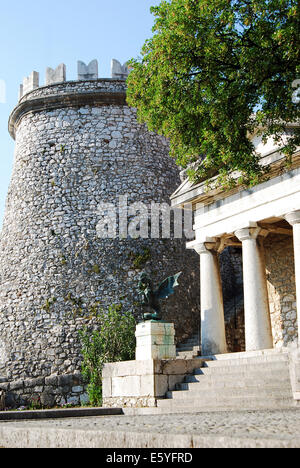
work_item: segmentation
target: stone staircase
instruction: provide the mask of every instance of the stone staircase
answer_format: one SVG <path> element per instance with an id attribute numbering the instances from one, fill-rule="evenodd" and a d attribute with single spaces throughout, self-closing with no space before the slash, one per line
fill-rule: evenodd
<path id="1" fill-rule="evenodd" d="M 192 359 L 200 355 L 199 336 L 198 334 L 194 334 L 187 340 L 181 344 L 177 345 L 176 350 L 176 355 L 177 359 Z"/>
<path id="2" fill-rule="evenodd" d="M 157 412 L 194 412 L 211 411 L 292 408 L 299 404 L 294 400 L 291 386 L 289 368 L 289 355 L 286 349 L 277 350 L 273 349 L 253 352 L 227 354 L 200 358 L 205 360 L 203 366 L 195 370 L 193 375 L 186 376 L 183 382 L 176 385 L 176 389 L 167 393 L 166 398 L 157 401 Z M 178 352 L 191 352 L 184 349 Z"/>

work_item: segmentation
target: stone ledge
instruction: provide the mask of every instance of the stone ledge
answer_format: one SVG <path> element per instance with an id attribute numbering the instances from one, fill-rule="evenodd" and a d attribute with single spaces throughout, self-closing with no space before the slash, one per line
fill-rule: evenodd
<path id="1" fill-rule="evenodd" d="M 102 407 L 100 408 L 79 408 L 57 409 L 44 410 L 28 411 L 5 411 L 0 412 L 0 421 L 32 420 L 49 419 L 54 419 L 95 416 L 122 415 L 123 413 L 121 408 L 112 407 L 108 408 Z"/>
<path id="2" fill-rule="evenodd" d="M 103 378 L 118 377 L 132 376 L 147 375 L 151 375 L 155 373 L 161 373 L 161 361 L 151 360 L 141 360 L 139 361 L 126 361 L 115 363 L 109 363 L 104 365 L 102 374 Z"/>
<path id="3" fill-rule="evenodd" d="M 168 391 L 174 390 L 177 384 L 183 381 L 185 375 L 192 374 L 194 370 L 203 366 L 205 360 L 199 359 L 184 360 L 176 359 L 170 360 L 162 360 L 130 361 L 105 365 L 103 371 L 103 401 L 106 406 L 145 407 L 148 405 L 155 406 L 158 398 L 163 398 Z"/>
<path id="4" fill-rule="evenodd" d="M 183 359 L 161 360 L 152 360 L 126 361 L 115 363 L 108 363 L 104 365 L 102 374 L 103 378 L 116 377 L 134 376 L 141 375 L 164 374 L 174 375 L 179 374 L 192 373 L 194 369 L 203 367 L 204 362 L 209 359 L 195 358 L 193 359 Z"/>

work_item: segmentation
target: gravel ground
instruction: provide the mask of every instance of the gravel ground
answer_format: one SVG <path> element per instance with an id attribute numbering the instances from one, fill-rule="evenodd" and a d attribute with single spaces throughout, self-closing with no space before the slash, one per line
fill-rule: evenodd
<path id="1" fill-rule="evenodd" d="M 230 446 L 239 447 L 250 446 L 257 447 L 272 446 L 300 448 L 300 409 L 292 409 L 290 410 L 282 410 L 231 412 L 216 412 L 192 414 L 124 416 L 110 416 L 32 421 L 0 422 L 0 446 L 6 446 L 3 434 L 18 434 L 22 435 L 34 433 L 39 435 L 40 444 L 47 444 L 43 439 L 43 434 L 61 434 L 66 446 L 71 446 L 67 439 L 73 440 L 74 446 L 79 444 L 75 441 L 79 434 L 89 436 L 93 443 L 86 440 L 85 445 L 96 444 L 95 440 L 98 439 L 98 446 L 112 447 L 122 440 L 122 447 L 132 447 L 138 441 L 146 441 L 138 447 L 160 447 L 164 444 L 169 447 L 174 440 L 173 446 L 184 447 L 186 443 L 192 446 Z M 28 435 L 27 444 L 33 444 L 32 439 Z M 104 435 L 106 442 L 100 442 Z M 15 444 L 19 443 L 15 435 Z M 56 443 L 47 441 L 51 445 Z"/>

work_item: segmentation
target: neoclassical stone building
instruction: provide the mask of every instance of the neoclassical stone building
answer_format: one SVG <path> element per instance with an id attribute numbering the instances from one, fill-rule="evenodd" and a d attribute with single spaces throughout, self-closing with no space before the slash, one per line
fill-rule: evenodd
<path id="1" fill-rule="evenodd" d="M 226 353 L 228 350 L 225 333 L 224 312 L 219 261 L 220 253 L 229 247 L 242 250 L 243 266 L 245 336 L 246 351 L 293 346 L 297 346 L 298 340 L 300 301 L 300 151 L 295 152 L 291 167 L 286 167 L 284 157 L 279 147 L 271 139 L 264 146 L 261 135 L 254 135 L 253 142 L 257 151 L 262 154 L 261 164 L 270 164 L 269 180 L 251 189 L 237 187 L 228 192 L 217 188 L 208 190 L 206 182 L 192 184 L 186 179 L 171 197 L 173 207 L 183 207 L 187 204 L 192 204 L 195 215 L 194 229 L 196 234 L 195 240 L 187 244 L 188 249 L 194 249 L 200 256 L 201 282 L 201 335 L 202 355 Z M 292 124 L 286 130 L 286 136 L 294 129 Z"/>

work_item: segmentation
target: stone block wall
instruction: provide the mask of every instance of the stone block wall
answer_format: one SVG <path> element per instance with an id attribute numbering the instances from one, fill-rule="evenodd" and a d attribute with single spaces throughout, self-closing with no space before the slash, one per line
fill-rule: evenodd
<path id="1" fill-rule="evenodd" d="M 292 388 L 294 399 L 299 402 L 300 400 L 300 352 L 299 347 L 298 349 L 294 349 L 290 354 L 290 366 L 289 366 L 291 381 Z"/>
<path id="2" fill-rule="evenodd" d="M 76 406 L 88 403 L 88 396 L 86 392 L 86 386 L 83 382 L 81 376 L 78 372 L 77 374 L 51 375 L 47 377 L 42 377 L 27 379 L 21 379 L 11 382 L 6 382 L 5 379 L 0 379 L 0 391 L 3 390 L 5 397 L 5 409 L 13 409 L 23 407 L 36 409 L 49 408 L 56 406 L 60 407 L 68 405 Z"/>
<path id="3" fill-rule="evenodd" d="M 296 299 L 296 295 L 294 261 L 293 236 L 269 235 L 264 242 L 266 263 L 268 289 L 272 329 L 274 346 L 277 347 L 287 346 L 293 343 L 297 344 L 298 334 L 297 320 Z"/>
<path id="4" fill-rule="evenodd" d="M 231 313 L 231 314 L 226 317 L 225 328 L 227 347 L 229 353 L 238 352 L 242 352 L 246 350 L 245 337 L 245 320 L 244 313 L 243 300 L 233 305 L 234 308 Z"/>

